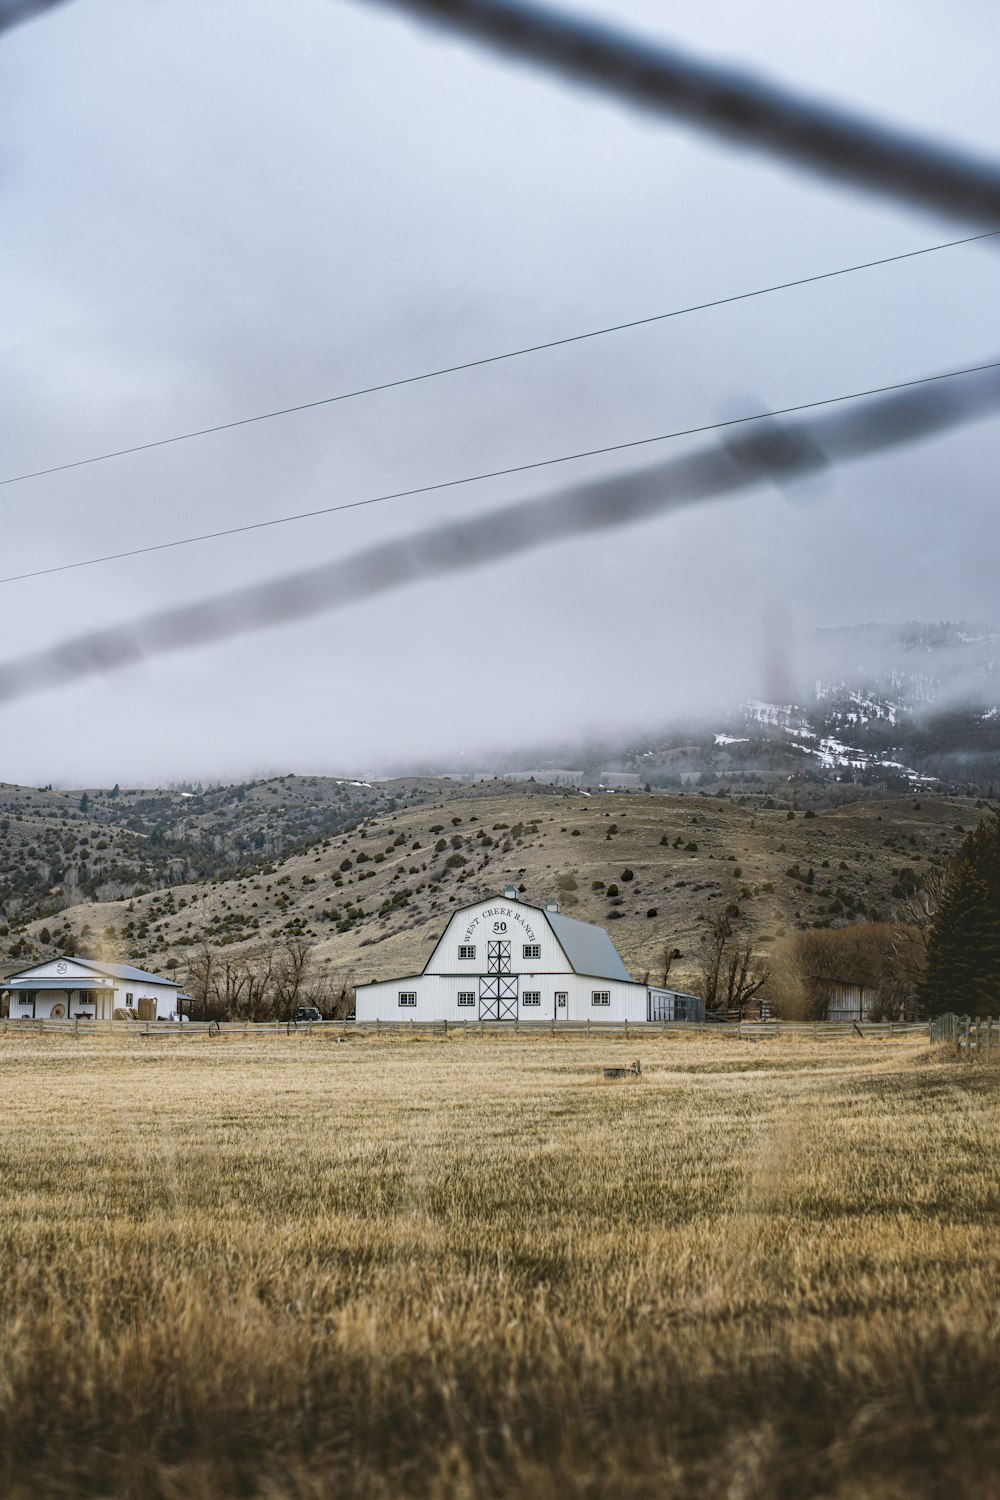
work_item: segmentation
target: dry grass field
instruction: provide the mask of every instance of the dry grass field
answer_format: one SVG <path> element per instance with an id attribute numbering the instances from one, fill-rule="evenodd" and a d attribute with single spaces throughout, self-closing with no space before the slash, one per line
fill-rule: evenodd
<path id="1" fill-rule="evenodd" d="M 672 1035 L 633 1041 L 576 1037 L 321 1038 L 4 1036 L 0 1044 L 3 1129 L 0 1300 L 0 1495 L 30 1497 L 371 1497 L 766 1497 L 994 1496 L 1000 1483 L 1000 1112 L 997 1070 L 932 1053 L 921 1039 L 753 1042 Z M 639 1050 L 642 1079 L 606 1083 L 600 1069 Z"/>

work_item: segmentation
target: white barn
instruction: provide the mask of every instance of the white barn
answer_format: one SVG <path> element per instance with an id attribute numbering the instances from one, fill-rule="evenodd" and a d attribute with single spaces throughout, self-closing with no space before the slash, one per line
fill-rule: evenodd
<path id="1" fill-rule="evenodd" d="M 105 963 L 76 957 L 66 957 L 49 960 L 13 974 L 0 983 L 0 991 L 7 991 L 10 1018 L 62 1019 L 83 1018 L 102 1020 L 121 1018 L 148 1020 L 163 1020 L 177 1014 L 181 987 L 177 981 L 152 974 L 131 966 Z"/>
<path id="2" fill-rule="evenodd" d="M 564 915 L 552 901 L 544 909 L 519 900 L 512 886 L 501 897 L 482 900 L 455 911 L 420 974 L 357 986 L 356 1017 L 359 1022 L 453 1021 L 524 1022 L 643 1022 L 704 1019 L 704 1001 L 669 990 L 650 988 L 633 980 L 605 929 Z"/>

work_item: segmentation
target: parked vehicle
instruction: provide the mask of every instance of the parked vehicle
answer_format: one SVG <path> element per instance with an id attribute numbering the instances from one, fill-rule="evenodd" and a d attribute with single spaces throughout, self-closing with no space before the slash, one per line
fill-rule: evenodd
<path id="1" fill-rule="evenodd" d="M 324 1020 L 322 1014 L 317 1007 L 309 1005 L 304 1005 L 297 1008 L 294 1018 L 296 1022 L 316 1022 Z"/>

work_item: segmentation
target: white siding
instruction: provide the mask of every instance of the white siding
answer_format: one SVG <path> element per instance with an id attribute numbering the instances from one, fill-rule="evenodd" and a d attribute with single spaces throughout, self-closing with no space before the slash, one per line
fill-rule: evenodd
<path id="1" fill-rule="evenodd" d="M 109 983 L 110 979 L 91 968 L 68 959 L 52 959 L 23 971 L 23 978 L 39 979 L 38 988 L 43 988 L 41 981 L 47 977 L 55 979 L 61 984 L 73 978 L 78 978 L 91 983 L 103 981 Z"/>
<path id="2" fill-rule="evenodd" d="M 642 985 L 567 974 L 520 973 L 517 977 L 518 998 L 514 1014 L 519 1024 L 534 1021 L 645 1022 L 647 991 Z M 481 1012 L 479 976 L 425 975 L 358 986 L 355 1015 L 359 1021 L 461 1021 L 478 1022 Z M 463 991 L 476 993 L 475 1007 L 459 1007 L 458 994 Z M 399 993 L 416 993 L 416 1006 L 400 1006 Z M 540 993 L 540 1005 L 525 1005 L 523 999 L 525 991 Z M 608 993 L 610 1004 L 594 1005 L 594 992 Z M 556 993 L 567 993 L 567 1008 L 557 1010 Z"/>
<path id="3" fill-rule="evenodd" d="M 115 1008 L 130 1006 L 137 1009 L 140 1000 L 154 1000 L 156 1007 L 156 1019 L 164 1019 L 176 1012 L 179 985 L 135 979 L 117 979 L 68 960 L 53 960 L 18 974 L 16 987 L 9 989 L 9 1013 L 12 1018 L 58 1019 L 86 1015 L 99 1019 L 111 1019 Z"/>
<path id="4" fill-rule="evenodd" d="M 521 1024 L 533 1022 L 643 1022 L 647 1020 L 647 991 L 644 986 L 620 979 L 608 979 L 575 973 L 544 912 L 506 897 L 489 898 L 454 914 L 434 948 L 423 974 L 358 986 L 355 1015 L 359 1021 L 415 1022 L 495 1020 Z M 502 1017 L 482 998 L 490 980 L 502 976 L 510 992 L 501 1003 Z M 490 943 L 510 944 L 499 971 L 491 964 Z M 459 1005 L 458 996 L 463 992 L 475 994 L 474 1006 Z M 416 995 L 416 1004 L 400 1005 L 400 994 Z M 539 1004 L 525 1004 L 525 993 L 538 993 Z M 560 992 L 567 995 L 567 1006 L 559 1009 L 555 998 Z M 594 993 L 607 994 L 608 1004 L 594 1004 Z M 525 948 L 538 948 L 538 956 L 525 956 Z M 460 949 L 473 949 L 471 956 L 460 956 Z"/>
<path id="5" fill-rule="evenodd" d="M 427 962 L 425 973 L 446 974 L 477 974 L 487 972 L 487 944 L 492 941 L 508 941 L 511 946 L 511 971 L 522 974 L 571 973 L 570 966 L 543 913 L 505 898 L 494 898 L 454 914 Z M 539 945 L 541 951 L 539 959 L 524 959 L 524 946 Z M 476 953 L 474 959 L 459 959 L 459 948 L 473 946 Z"/>

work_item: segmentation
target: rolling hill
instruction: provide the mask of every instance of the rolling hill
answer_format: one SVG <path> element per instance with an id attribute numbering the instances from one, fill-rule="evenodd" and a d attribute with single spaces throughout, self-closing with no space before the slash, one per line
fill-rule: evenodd
<path id="1" fill-rule="evenodd" d="M 513 882 L 526 899 L 541 904 L 555 895 L 572 915 L 607 926 L 634 975 L 662 980 L 665 950 L 681 950 L 669 973 L 672 985 L 693 984 L 705 923 L 724 906 L 763 953 L 786 932 L 805 927 L 893 917 L 926 872 L 943 863 L 983 811 L 983 803 L 940 796 L 858 801 L 839 806 L 756 797 L 632 792 L 593 794 L 547 784 L 442 781 L 375 784 L 349 825 L 304 844 L 280 858 L 263 859 L 119 900 L 82 902 L 50 916 L 6 924 L 6 954 L 25 961 L 51 951 L 80 951 L 184 971 L 205 943 L 221 953 L 303 939 L 312 946 L 317 975 L 329 986 L 418 971 L 454 908 Z M 298 797 L 308 801 L 320 779 L 290 779 Z M 255 807 L 272 793 L 255 788 L 243 799 Z"/>

